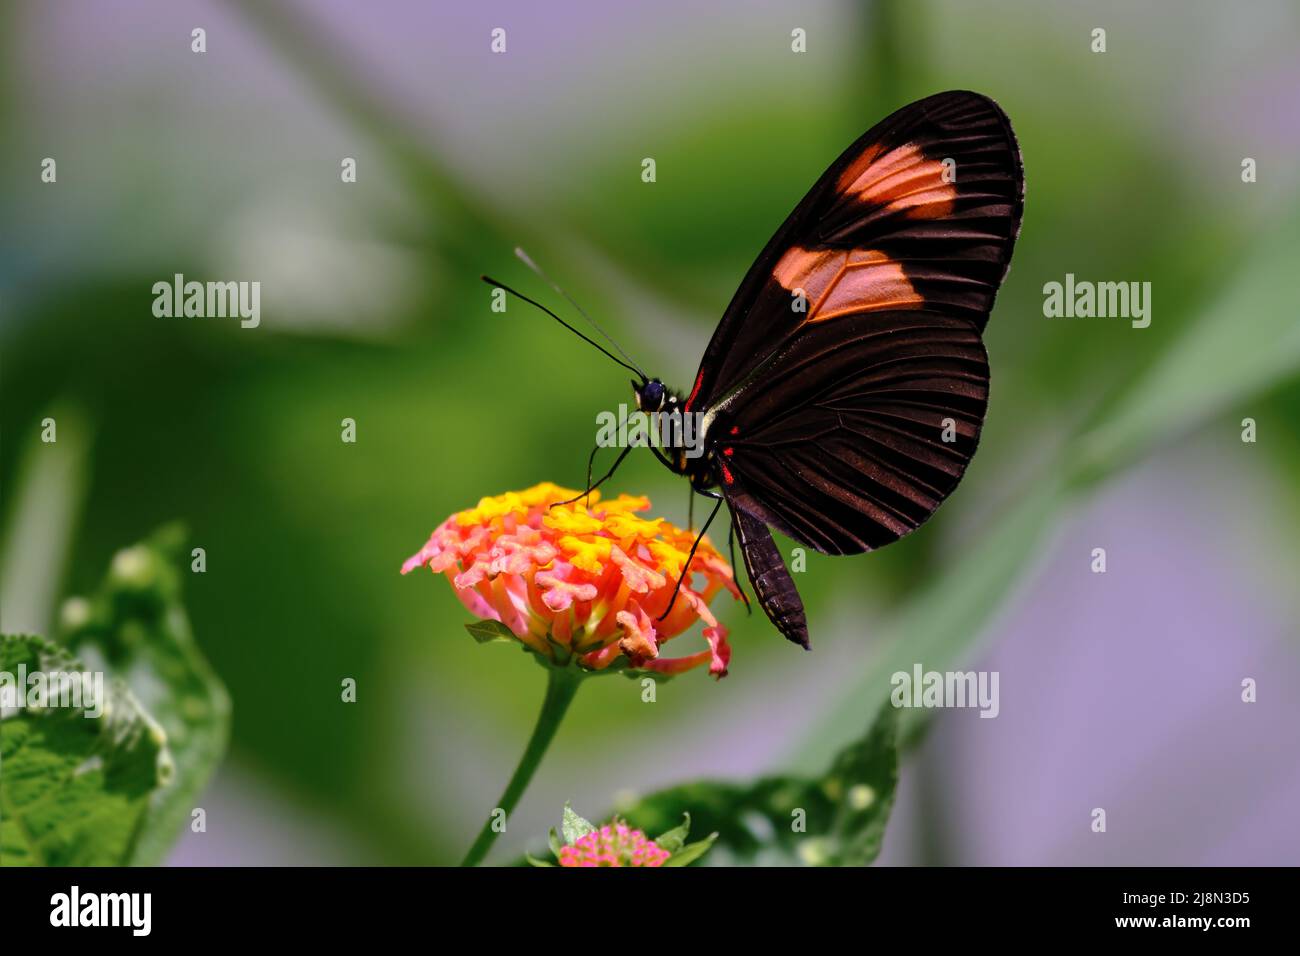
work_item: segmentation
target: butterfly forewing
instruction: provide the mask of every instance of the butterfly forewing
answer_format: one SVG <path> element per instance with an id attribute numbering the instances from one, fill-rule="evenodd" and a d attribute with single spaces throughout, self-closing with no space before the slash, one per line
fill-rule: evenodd
<path id="1" fill-rule="evenodd" d="M 862 136 L 832 164 L 777 231 L 747 273 L 708 345 L 690 397 L 690 409 L 705 409 L 736 386 L 806 325 L 845 316 L 856 299 L 860 311 L 929 306 L 963 316 L 982 330 L 1007 267 L 1020 222 L 1023 199 L 1023 176 L 1019 153 L 1009 122 L 996 104 L 980 94 L 958 91 L 934 95 L 903 108 Z M 808 309 L 799 312 L 794 291 L 802 287 Z"/>

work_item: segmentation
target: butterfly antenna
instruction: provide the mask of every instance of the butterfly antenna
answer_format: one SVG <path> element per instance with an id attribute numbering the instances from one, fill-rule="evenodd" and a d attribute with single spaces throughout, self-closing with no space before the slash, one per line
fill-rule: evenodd
<path id="1" fill-rule="evenodd" d="M 629 355 L 618 344 L 571 296 L 543 271 L 527 253 L 520 247 L 516 247 L 514 251 L 517 258 L 546 282 L 576 310 L 626 361 L 631 368 L 637 372 L 643 382 L 648 381 L 648 377 L 639 368 Z"/>
<path id="2" fill-rule="evenodd" d="M 637 368 L 614 355 L 598 343 L 571 325 L 551 310 L 537 301 L 505 284 L 484 274 L 481 279 L 486 283 L 494 287 L 499 288 L 532 305 L 545 313 L 554 319 L 567 329 L 606 355 L 621 366 L 638 375 L 645 382 L 647 377 Z"/>

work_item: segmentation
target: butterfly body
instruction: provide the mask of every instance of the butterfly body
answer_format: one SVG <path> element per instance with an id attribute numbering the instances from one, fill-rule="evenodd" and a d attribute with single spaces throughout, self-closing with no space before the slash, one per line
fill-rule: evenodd
<path id="1" fill-rule="evenodd" d="M 1023 174 L 1018 146 L 1004 112 L 986 96 L 956 90 L 926 98 L 901 109 L 861 137 L 828 169 L 773 236 L 745 277 L 709 344 L 690 392 L 683 397 L 655 379 L 633 384 L 639 410 L 698 417 L 695 454 L 678 449 L 659 457 L 671 470 L 689 478 L 694 491 L 725 499 L 759 605 L 787 638 L 807 648 L 809 639 L 803 606 L 769 528 L 826 554 L 856 554 L 889 544 L 920 526 L 955 488 L 977 446 L 988 400 L 989 369 L 982 334 L 1018 235 L 1023 205 Z"/>

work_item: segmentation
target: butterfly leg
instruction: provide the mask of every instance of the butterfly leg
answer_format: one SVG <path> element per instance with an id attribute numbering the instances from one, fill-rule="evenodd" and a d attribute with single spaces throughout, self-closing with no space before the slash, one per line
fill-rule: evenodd
<path id="1" fill-rule="evenodd" d="M 651 444 L 649 447 L 652 452 L 658 459 L 662 463 L 671 471 L 675 473 L 680 473 L 680 469 L 658 448 Z"/>
<path id="2" fill-rule="evenodd" d="M 628 455 L 634 446 L 628 445 L 619 455 L 607 473 L 597 481 L 593 483 L 589 481 L 586 490 L 582 493 L 568 500 L 553 503 L 548 507 L 571 504 L 590 495 L 590 493 L 610 478 Z"/>
<path id="3" fill-rule="evenodd" d="M 728 543 L 730 564 L 733 570 L 733 580 L 748 613 L 752 613 L 752 605 L 739 577 L 734 571 L 737 567 L 735 555 L 735 541 L 736 533 L 735 520 L 733 515 L 729 528 Z M 689 506 L 690 522 L 689 527 L 693 530 L 694 526 L 693 517 L 693 508 L 695 495 L 721 500 L 722 496 L 715 492 L 704 491 L 692 487 Z"/>
<path id="4" fill-rule="evenodd" d="M 692 546 L 678 578 L 666 609 L 656 620 L 663 621 L 671 611 L 674 606 L 685 577 L 689 572 L 691 562 L 701 541 L 709 526 L 723 504 L 720 495 L 717 502 Z"/>
<path id="5" fill-rule="evenodd" d="M 587 500 L 584 503 L 584 507 L 590 508 L 589 496 L 592 485 L 592 472 L 595 458 L 601 446 L 598 442 L 589 456 L 586 474 L 586 483 L 585 488 L 589 490 L 583 493 Z"/>

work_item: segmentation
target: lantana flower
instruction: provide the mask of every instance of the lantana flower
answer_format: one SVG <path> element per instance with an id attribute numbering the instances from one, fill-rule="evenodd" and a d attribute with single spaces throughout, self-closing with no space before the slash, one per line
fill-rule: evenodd
<path id="1" fill-rule="evenodd" d="M 627 668 L 674 675 L 705 664 L 716 679 L 726 675 L 731 657 L 725 630 L 709 608 L 710 602 L 722 590 L 740 598 L 731 568 L 707 539 L 701 540 L 671 611 L 661 620 L 695 539 L 694 533 L 639 514 L 651 507 L 648 498 L 624 495 L 602 502 L 599 491 L 565 505 L 579 493 L 547 482 L 522 491 L 483 498 L 476 507 L 454 514 L 436 528 L 423 548 L 402 565 L 403 575 L 423 565 L 447 577 L 460 601 L 479 619 L 498 622 L 531 650 L 555 663 L 566 664 L 573 658 L 584 670 L 601 671 L 622 660 Z M 664 644 L 689 629 L 698 619 L 708 648 L 681 656 L 665 656 Z"/>
<path id="2" fill-rule="evenodd" d="M 645 835 L 642 831 L 629 828 L 625 823 L 617 822 L 600 827 L 580 838 L 573 844 L 562 848 L 558 864 L 562 867 L 662 867 L 669 859 L 671 854 Z"/>
<path id="3" fill-rule="evenodd" d="M 597 490 L 585 495 L 547 482 L 525 490 L 483 498 L 476 507 L 452 515 L 435 529 L 423 548 L 401 565 L 403 575 L 423 566 L 447 577 L 460 601 L 480 620 L 466 626 L 478 640 L 515 639 L 547 666 L 548 686 L 534 730 L 517 768 L 461 865 L 481 863 L 498 835 L 499 813 L 510 814 L 534 775 L 584 676 L 615 671 L 674 675 L 705 665 L 716 679 L 726 675 L 730 659 L 727 632 L 710 609 L 710 602 L 723 590 L 741 599 L 731 568 L 707 539 L 700 540 L 692 558 L 695 534 L 662 520 L 640 516 L 651 507 L 648 498 L 623 495 L 603 502 Z M 580 853 L 650 861 L 660 858 L 653 842 L 618 830 L 616 823 L 607 843 L 595 840 Z M 700 621 L 706 648 L 675 657 L 663 654 L 664 645 Z"/>
<path id="4" fill-rule="evenodd" d="M 688 865 L 705 854 L 717 838 L 717 832 L 695 843 L 687 844 L 691 823 L 689 813 L 685 816 L 682 824 L 654 839 L 617 817 L 599 828 L 579 815 L 566 803 L 559 833 L 554 828 L 550 832 L 550 845 L 556 864 L 528 856 L 528 860 L 533 866 L 589 867 L 679 867 Z"/>

